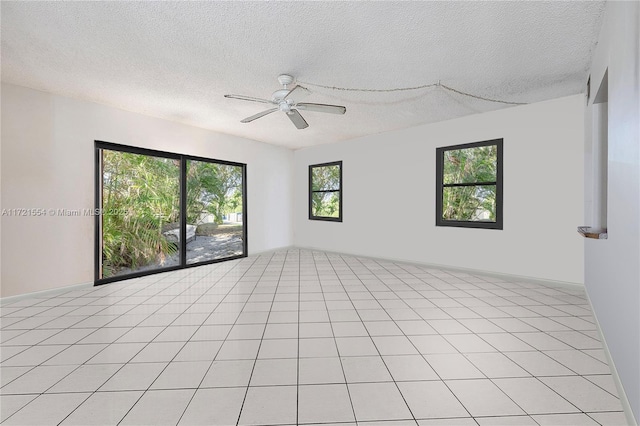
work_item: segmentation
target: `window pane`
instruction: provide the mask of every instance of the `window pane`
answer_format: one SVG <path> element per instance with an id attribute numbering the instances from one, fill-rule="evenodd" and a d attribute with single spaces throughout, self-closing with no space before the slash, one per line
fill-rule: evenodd
<path id="1" fill-rule="evenodd" d="M 443 184 L 460 183 L 487 182 L 496 182 L 497 158 L 497 145 L 487 146 L 463 149 L 444 151 L 444 171 Z"/>
<path id="2" fill-rule="evenodd" d="M 340 197 L 340 190 L 335 192 L 316 192 L 312 193 L 312 215 L 322 217 L 339 217 L 340 207 L 339 209 Z"/>
<path id="3" fill-rule="evenodd" d="M 313 167 L 312 170 L 312 191 L 323 190 L 340 190 L 340 166 L 338 165 L 331 166 Z"/>
<path id="4" fill-rule="evenodd" d="M 178 160 L 109 150 L 103 150 L 102 197 L 102 278 L 180 265 L 179 250 L 180 231 L 179 184 L 180 164 Z"/>
<path id="5" fill-rule="evenodd" d="M 443 188 L 443 209 L 442 214 L 444 220 L 495 222 L 496 218 L 496 185 L 481 186 L 449 187 Z"/>
<path id="6" fill-rule="evenodd" d="M 191 264 L 228 257 L 243 255 L 243 212 L 242 167 L 202 161 L 188 160 L 187 165 L 187 264 Z"/>

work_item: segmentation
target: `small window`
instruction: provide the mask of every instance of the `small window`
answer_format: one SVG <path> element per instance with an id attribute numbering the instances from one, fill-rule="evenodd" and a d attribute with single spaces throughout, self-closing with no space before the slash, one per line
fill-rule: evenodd
<path id="1" fill-rule="evenodd" d="M 309 220 L 321 220 L 342 222 L 342 161 L 319 164 L 309 166 Z"/>
<path id="2" fill-rule="evenodd" d="M 438 148 L 436 152 L 436 226 L 446 226 L 497 229 L 503 229 L 502 208 L 502 161 L 503 139 L 497 139 L 488 141 Z"/>

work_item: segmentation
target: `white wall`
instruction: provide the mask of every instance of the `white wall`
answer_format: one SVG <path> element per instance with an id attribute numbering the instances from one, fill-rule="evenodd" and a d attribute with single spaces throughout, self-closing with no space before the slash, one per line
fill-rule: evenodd
<path id="1" fill-rule="evenodd" d="M 70 99 L 12 85 L 2 84 L 2 147 L 2 209 L 23 208 L 66 208 L 71 209 L 94 208 L 94 139 L 141 147 L 238 162 L 247 163 L 248 217 L 248 253 L 251 253 L 292 245 L 292 151 L 257 142 L 141 115 L 97 104 Z M 93 217 L 20 217 L 2 216 L 2 297 L 44 290 L 93 281 L 94 256 Z"/>
<path id="2" fill-rule="evenodd" d="M 1 188 L 2 190 L 2 139 L 1 134 L 2 136 L 2 120 L 0 116 L 0 213 L 2 210 L 3 206 Z M 1 271 L 3 270 L 2 265 L 2 243 L 1 245 L 2 237 L 2 221 L 0 215 L 0 295 L 1 297 L 2 285 Z M 1 101 L 2 88 L 0 85 L 0 99 Z M 1 106 L 0 109 L 1 111 Z"/>
<path id="3" fill-rule="evenodd" d="M 583 280 L 583 241 L 575 230 L 583 221 L 583 179 L 584 97 L 579 95 L 550 101 L 469 116 L 463 118 L 360 138 L 352 141 L 298 150 L 294 156 L 295 189 L 294 220 L 295 245 L 370 256 L 445 265 L 581 284 Z M 435 227 L 435 148 L 504 137 L 504 230 Z M 308 164 L 343 160 L 344 200 L 343 223 L 308 221 Z"/>
<path id="4" fill-rule="evenodd" d="M 605 72 L 608 68 L 608 195 L 607 212 L 608 240 L 585 240 L 585 286 L 611 355 L 637 423 L 640 417 L 640 185 L 640 2 L 607 2 L 604 20 L 591 68 L 592 96 L 594 98 Z M 587 146 L 591 141 L 593 105 L 591 100 L 586 112 Z M 590 169 L 586 168 L 586 181 L 591 182 Z M 586 188 L 588 195 L 591 188 Z M 587 156 L 588 165 L 591 159 Z"/>

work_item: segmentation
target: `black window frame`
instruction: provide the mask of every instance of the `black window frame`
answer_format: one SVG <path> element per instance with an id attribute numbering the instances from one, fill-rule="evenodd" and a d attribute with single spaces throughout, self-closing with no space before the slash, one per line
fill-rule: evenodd
<path id="1" fill-rule="evenodd" d="M 308 194 L 309 216 L 309 220 L 315 220 L 337 222 L 342 222 L 343 212 L 343 161 L 335 161 L 331 162 L 309 165 L 309 176 L 308 180 L 309 188 Z M 324 193 L 331 192 L 339 192 L 339 202 L 338 217 L 316 216 L 313 213 L 313 206 L 312 197 L 314 193 L 318 193 L 320 192 Z M 313 168 L 329 167 L 330 166 L 339 166 L 339 188 L 330 190 L 313 190 Z"/>
<path id="2" fill-rule="evenodd" d="M 103 174 L 101 150 L 107 150 L 172 159 L 180 162 L 179 196 L 180 200 L 180 225 L 181 235 L 186 235 L 186 229 L 187 221 L 186 217 L 187 185 L 186 175 L 187 169 L 187 161 L 191 160 L 236 166 L 242 168 L 243 225 L 243 251 L 241 255 L 232 256 L 193 263 L 187 263 L 186 254 L 186 238 L 180 238 L 180 263 L 176 266 L 158 268 L 146 271 L 140 271 L 103 278 L 101 269 L 102 261 L 102 215 L 96 214 L 94 220 L 94 286 L 171 271 L 200 266 L 248 257 L 247 176 L 247 164 L 223 160 L 202 157 L 137 147 L 98 140 L 94 140 L 94 201 L 95 211 L 99 211 L 102 207 L 102 184 Z"/>
<path id="3" fill-rule="evenodd" d="M 436 226 L 474 228 L 503 230 L 503 138 L 477 142 L 436 148 Z M 484 185 L 496 185 L 496 217 L 495 222 L 483 221 L 473 221 L 445 220 L 443 217 L 443 193 L 445 187 L 476 186 Z M 496 182 L 476 182 L 464 183 L 444 184 L 444 156 L 445 152 L 494 145 L 497 147 L 497 159 Z"/>

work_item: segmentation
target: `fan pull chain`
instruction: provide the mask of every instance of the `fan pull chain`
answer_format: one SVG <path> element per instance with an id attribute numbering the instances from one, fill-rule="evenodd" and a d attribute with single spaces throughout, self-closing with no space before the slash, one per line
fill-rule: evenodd
<path id="1" fill-rule="evenodd" d="M 480 96 L 458 90 L 443 84 L 439 81 L 435 83 L 411 87 L 384 89 L 353 88 L 348 88 L 316 84 L 298 80 L 300 84 L 332 90 L 355 92 L 396 92 L 417 90 L 435 87 L 440 87 L 446 90 L 465 96 L 485 101 L 513 105 L 524 105 L 527 103 L 507 101 Z"/>

